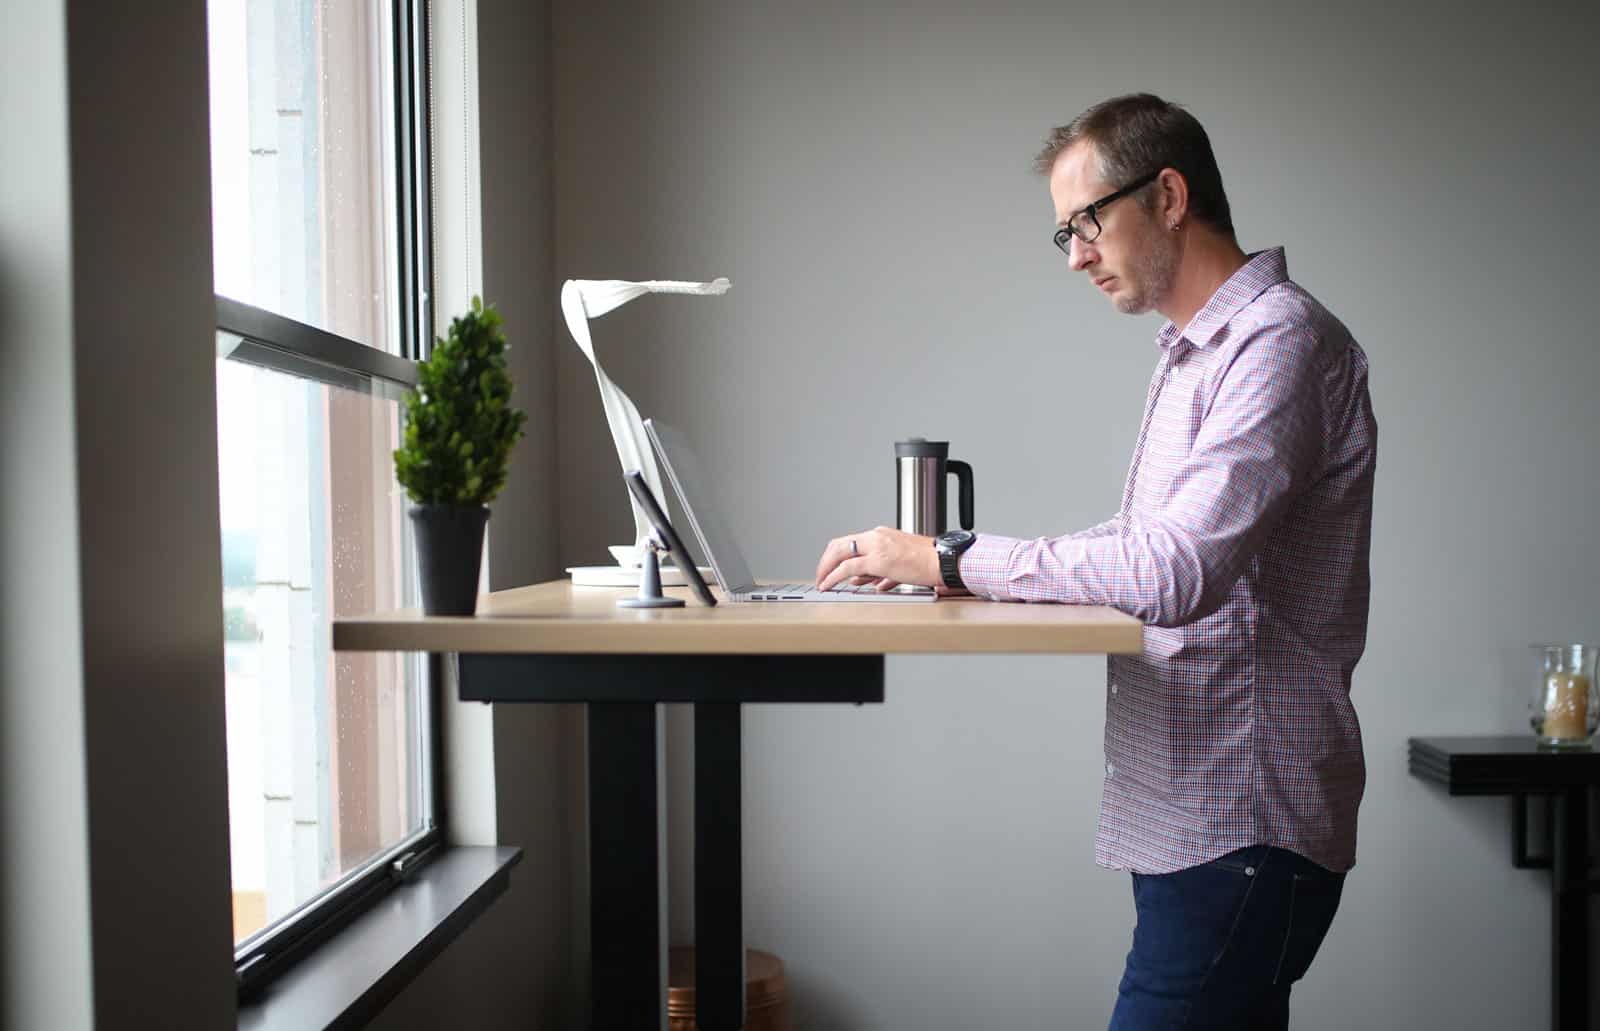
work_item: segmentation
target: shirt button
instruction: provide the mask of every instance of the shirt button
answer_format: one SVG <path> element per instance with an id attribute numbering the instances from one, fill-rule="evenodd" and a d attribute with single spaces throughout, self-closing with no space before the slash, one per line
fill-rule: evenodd
<path id="1" fill-rule="evenodd" d="M 1113 682 L 1110 686 L 1110 693 L 1115 696 L 1118 693 L 1119 689 L 1118 685 Z"/>
<path id="2" fill-rule="evenodd" d="M 1252 866 L 1247 866 L 1244 871 L 1247 876 L 1253 876 L 1255 872 L 1255 868 Z"/>
<path id="3" fill-rule="evenodd" d="M 1114 776 L 1115 770 L 1114 764 L 1108 761 L 1105 766 L 1106 776 L 1109 778 Z"/>

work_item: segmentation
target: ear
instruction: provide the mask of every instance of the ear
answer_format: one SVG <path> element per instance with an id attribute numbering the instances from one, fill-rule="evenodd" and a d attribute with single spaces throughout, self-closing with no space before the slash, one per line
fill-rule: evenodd
<path id="1" fill-rule="evenodd" d="M 1170 229 L 1182 227 L 1189 216 L 1189 204 L 1188 187 L 1185 177 L 1175 169 L 1169 167 L 1163 169 L 1157 177 L 1158 195 L 1155 207 L 1155 212 L 1162 227 Z"/>

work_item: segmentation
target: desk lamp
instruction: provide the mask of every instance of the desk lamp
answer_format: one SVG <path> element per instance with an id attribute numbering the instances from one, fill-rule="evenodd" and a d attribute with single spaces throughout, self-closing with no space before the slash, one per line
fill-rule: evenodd
<path id="1" fill-rule="evenodd" d="M 656 293 L 710 296 L 725 294 L 731 284 L 725 277 L 709 282 L 661 281 L 567 280 L 561 291 L 561 306 L 569 332 L 594 369 L 601 399 L 623 473 L 638 470 L 655 496 L 663 499 L 662 481 L 635 403 L 608 376 L 596 357 L 588 322 L 646 293 Z M 629 501 L 633 511 L 636 535 L 633 545 L 614 545 L 607 548 L 620 567 L 637 575 L 642 557 L 652 544 L 654 531 L 647 514 L 630 492 Z M 579 570 L 574 570 L 574 582 L 578 582 Z"/>

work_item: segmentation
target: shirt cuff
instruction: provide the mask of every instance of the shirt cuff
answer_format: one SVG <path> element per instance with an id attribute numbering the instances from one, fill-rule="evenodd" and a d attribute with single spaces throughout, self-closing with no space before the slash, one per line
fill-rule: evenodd
<path id="1" fill-rule="evenodd" d="M 1007 589 L 1011 556 L 1016 545 L 1020 543 L 1017 539 L 991 534 L 978 534 L 976 540 L 958 559 L 958 569 L 962 581 L 971 594 L 998 600 L 1016 600 Z"/>

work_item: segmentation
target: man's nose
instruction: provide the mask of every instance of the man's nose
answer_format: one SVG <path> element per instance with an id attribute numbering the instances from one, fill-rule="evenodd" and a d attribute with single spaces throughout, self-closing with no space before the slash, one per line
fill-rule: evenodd
<path id="1" fill-rule="evenodd" d="M 1088 265 L 1093 254 L 1093 246 L 1083 242 L 1075 233 L 1070 238 L 1069 253 L 1069 265 L 1073 271 L 1081 271 Z"/>

